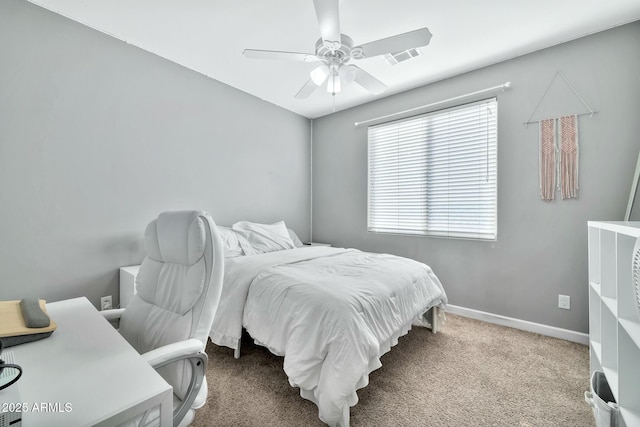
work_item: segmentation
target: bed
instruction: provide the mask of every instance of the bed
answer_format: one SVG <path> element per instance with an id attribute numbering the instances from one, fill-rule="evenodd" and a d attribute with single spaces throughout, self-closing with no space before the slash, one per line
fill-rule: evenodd
<path id="1" fill-rule="evenodd" d="M 231 228 L 219 227 L 225 247 L 225 270 L 222 297 L 209 335 L 213 343 L 232 348 L 238 358 L 243 327 L 257 343 L 284 359 L 284 370 L 292 386 L 299 388 L 301 396 L 317 404 L 321 421 L 331 426 L 348 426 L 350 407 L 358 403 L 357 390 L 367 385 L 369 373 L 381 366 L 380 358 L 414 325 L 438 327 L 441 310 L 447 303 L 446 294 L 440 282 L 429 266 L 413 260 L 392 255 L 363 252 L 358 250 L 320 246 L 304 246 L 283 222 L 269 225 L 241 222 Z"/>

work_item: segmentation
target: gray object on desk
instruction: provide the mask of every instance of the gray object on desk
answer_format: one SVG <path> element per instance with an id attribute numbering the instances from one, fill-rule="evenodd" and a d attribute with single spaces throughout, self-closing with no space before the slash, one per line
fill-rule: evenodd
<path id="1" fill-rule="evenodd" d="M 39 299 L 35 298 L 25 298 L 20 301 L 20 308 L 26 327 L 31 328 L 47 328 L 51 323 L 49 316 L 44 312 L 40 306 Z M 53 331 L 42 332 L 2 337 L 0 340 L 5 348 L 25 343 L 42 339 L 50 336 Z"/>
<path id="2" fill-rule="evenodd" d="M 2 341 L 4 348 L 9 347 L 38 340 L 49 337 L 54 331 L 49 332 L 39 333 L 34 334 L 6 337 L 0 338 L 0 341 Z"/>
<path id="3" fill-rule="evenodd" d="M 22 313 L 26 326 L 30 328 L 39 328 L 48 327 L 50 324 L 50 319 L 48 315 L 40 308 L 39 299 L 33 298 L 26 298 L 21 300 L 20 304 Z"/>

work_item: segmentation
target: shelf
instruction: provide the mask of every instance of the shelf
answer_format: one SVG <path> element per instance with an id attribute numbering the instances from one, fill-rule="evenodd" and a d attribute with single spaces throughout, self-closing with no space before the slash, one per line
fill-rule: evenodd
<path id="1" fill-rule="evenodd" d="M 598 229 L 611 231 L 615 233 L 619 233 L 634 237 L 640 237 L 640 222 L 636 221 L 588 221 L 588 226 Z"/>
<path id="2" fill-rule="evenodd" d="M 615 372 L 618 372 L 618 335 L 617 331 L 618 327 L 617 320 L 608 310 L 603 310 L 601 320 L 601 358 L 600 360 L 603 370 L 608 369 Z"/>
<path id="3" fill-rule="evenodd" d="M 617 370 L 614 370 L 610 368 L 603 367 L 602 371 L 604 372 L 605 376 L 616 401 L 616 403 L 620 401 L 619 393 L 618 378 L 618 374 Z"/>
<path id="4" fill-rule="evenodd" d="M 640 426 L 640 413 L 626 408 L 621 406 L 620 410 L 620 414 L 624 421 L 627 427 Z"/>
<path id="5" fill-rule="evenodd" d="M 619 343 L 618 384 L 620 398 L 616 397 L 617 401 L 621 407 L 633 412 L 640 413 L 640 365 L 638 362 L 640 359 L 640 349 L 623 328 L 619 335 Z M 627 423 L 628 426 L 638 426 L 639 424 L 631 424 Z"/>
<path id="6" fill-rule="evenodd" d="M 601 290 L 600 294 L 605 297 L 616 298 L 617 296 L 616 292 L 618 265 L 616 256 L 617 252 L 617 235 L 610 231 L 601 230 L 600 235 L 600 278 Z"/>
<path id="7" fill-rule="evenodd" d="M 602 301 L 609 311 L 614 317 L 617 317 L 617 303 L 615 299 L 610 297 L 603 297 L 605 296 L 601 297 Z"/>
<path id="8" fill-rule="evenodd" d="M 620 318 L 619 322 L 622 327 L 629 336 L 636 346 L 640 347 L 640 323 L 630 320 Z"/>
<path id="9" fill-rule="evenodd" d="M 589 337 L 590 341 L 596 343 L 600 344 L 602 340 L 601 325 L 601 300 L 599 295 L 596 289 L 592 285 L 589 290 Z M 599 351 L 598 355 L 602 354 Z"/>
<path id="10" fill-rule="evenodd" d="M 598 342 L 593 342 L 593 341 L 590 343 L 596 358 L 599 366 L 601 366 L 602 354 L 601 344 Z"/>
<path id="11" fill-rule="evenodd" d="M 600 229 L 589 226 L 588 229 L 588 277 L 590 282 L 597 285 L 598 294 L 600 294 L 600 284 L 601 280 L 600 263 Z"/>
<path id="12" fill-rule="evenodd" d="M 620 425 L 628 427 L 640 427 L 640 324 L 633 286 L 631 261 L 636 239 L 640 238 L 640 222 L 588 222 L 589 295 L 590 367 L 591 374 L 597 370 L 603 371 L 614 397 L 620 406 Z"/>
<path id="13" fill-rule="evenodd" d="M 591 373 L 597 371 L 602 371 L 601 360 L 601 347 L 599 343 L 590 342 L 589 363 Z"/>

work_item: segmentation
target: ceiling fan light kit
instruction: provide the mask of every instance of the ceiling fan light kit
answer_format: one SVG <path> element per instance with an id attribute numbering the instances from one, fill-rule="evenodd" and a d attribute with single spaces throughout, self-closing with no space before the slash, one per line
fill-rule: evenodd
<path id="1" fill-rule="evenodd" d="M 327 92 L 331 93 L 333 95 L 340 92 L 341 90 L 341 82 L 339 76 L 337 78 L 335 73 L 332 73 L 331 77 L 327 82 Z"/>
<path id="2" fill-rule="evenodd" d="M 287 60 L 301 62 L 321 62 L 322 64 L 312 70 L 308 80 L 294 97 L 298 99 L 308 98 L 318 88 L 326 84 L 326 90 L 333 95 L 340 92 L 343 86 L 354 82 L 372 94 L 378 94 L 383 92 L 389 87 L 356 65 L 348 64 L 352 59 L 357 60 L 383 55 L 393 55 L 419 47 L 428 45 L 432 35 L 426 27 L 353 47 L 353 41 L 349 36 L 340 33 L 339 18 L 339 0 L 313 0 L 321 35 L 315 46 L 315 54 L 265 50 L 245 49 L 243 53 L 246 57 L 254 59 L 270 59 Z"/>
<path id="3" fill-rule="evenodd" d="M 310 75 L 310 79 L 318 86 L 322 85 L 329 75 L 330 73 L 329 68 L 325 65 L 323 64 L 311 71 Z"/>
<path id="4" fill-rule="evenodd" d="M 349 84 L 353 82 L 355 79 L 357 70 L 354 66 L 350 65 L 346 65 L 346 66 L 340 68 L 339 71 L 340 78 L 345 84 Z"/>

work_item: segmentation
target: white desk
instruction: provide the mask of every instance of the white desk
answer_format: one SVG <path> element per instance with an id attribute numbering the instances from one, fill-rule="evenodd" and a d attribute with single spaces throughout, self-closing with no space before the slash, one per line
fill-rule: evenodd
<path id="1" fill-rule="evenodd" d="M 4 349 L 14 353 L 15 362 L 23 368 L 23 377 L 10 388 L 17 387 L 21 402 L 27 404 L 28 411 L 23 414 L 22 427 L 45 426 L 116 426 L 151 408 L 160 406 L 161 426 L 172 426 L 172 388 L 102 316 L 85 297 L 47 304 L 48 315 L 57 323 L 57 329 L 49 338 Z M 48 407 L 44 412 L 32 412 L 34 404 L 40 407 L 44 405 Z M 3 398 L 2 393 L 10 389 L 0 392 L 0 403 Z"/>

